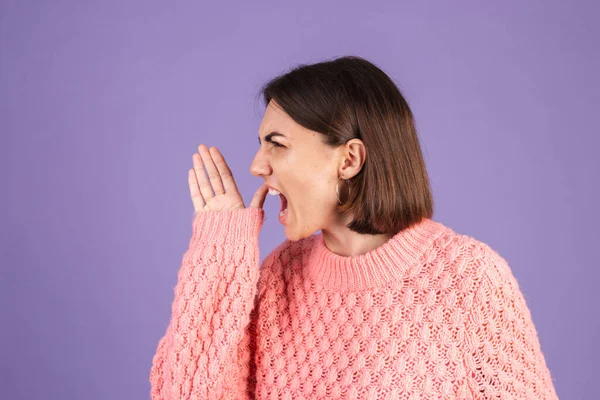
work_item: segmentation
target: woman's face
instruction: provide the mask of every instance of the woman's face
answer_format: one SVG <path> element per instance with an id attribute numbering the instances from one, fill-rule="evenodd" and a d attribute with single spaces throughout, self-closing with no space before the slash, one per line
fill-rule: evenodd
<path id="1" fill-rule="evenodd" d="M 335 190 L 343 147 L 334 149 L 321 142 L 322 134 L 307 129 L 298 124 L 271 100 L 267 107 L 259 129 L 260 146 L 250 166 L 250 171 L 253 175 L 262 177 L 267 185 L 283 194 L 287 200 L 287 211 L 283 221 L 286 237 L 290 240 L 298 240 L 309 236 L 318 230 L 339 223 L 336 209 L 337 199 Z M 344 187 L 340 180 L 340 191 Z"/>

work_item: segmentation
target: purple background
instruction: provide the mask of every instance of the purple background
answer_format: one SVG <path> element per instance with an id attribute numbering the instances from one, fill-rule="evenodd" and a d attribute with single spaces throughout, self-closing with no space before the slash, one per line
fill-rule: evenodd
<path id="1" fill-rule="evenodd" d="M 597 378 L 600 349 L 598 342 L 598 171 L 599 39 L 598 8 L 595 2 L 533 1 L 413 3 L 356 5 L 300 2 L 296 4 L 243 2 L 215 4 L 182 1 L 34 2 L 3 1 L 0 7 L 0 66 L 1 280 L 0 392 L 3 399 L 149 399 L 149 370 L 156 347 L 168 324 L 178 269 L 191 234 L 192 209 L 186 175 L 198 143 L 218 146 L 229 162 L 247 205 L 262 180 L 249 174 L 249 165 L 258 147 L 257 135 L 264 108 L 254 97 L 262 82 L 292 66 L 349 54 L 361 55 L 377 64 L 399 84 L 415 113 L 436 201 L 435 220 L 491 245 L 509 262 L 528 303 L 560 398 L 600 398 Z M 268 198 L 265 206 L 267 218 L 260 235 L 261 260 L 285 238 L 276 217 L 280 199 Z"/>

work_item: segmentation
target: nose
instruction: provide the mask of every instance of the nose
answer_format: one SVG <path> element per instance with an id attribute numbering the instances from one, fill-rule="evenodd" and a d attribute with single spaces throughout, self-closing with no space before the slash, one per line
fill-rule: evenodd
<path id="1" fill-rule="evenodd" d="M 257 176 L 265 176 L 271 174 L 271 168 L 268 162 L 265 157 L 263 157 L 260 149 L 256 154 L 250 166 L 250 171 L 252 175 Z"/>

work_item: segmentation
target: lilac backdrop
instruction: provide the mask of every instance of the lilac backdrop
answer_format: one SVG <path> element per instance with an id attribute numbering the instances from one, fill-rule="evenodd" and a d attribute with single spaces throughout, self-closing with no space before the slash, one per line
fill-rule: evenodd
<path id="1" fill-rule="evenodd" d="M 192 208 L 187 185 L 187 170 L 199 142 L 219 147 L 229 162 L 247 204 L 262 180 L 250 175 L 249 166 L 258 145 L 256 137 L 264 106 L 254 97 L 262 82 L 292 66 L 348 54 L 360 55 L 378 64 L 399 84 L 415 113 L 436 201 L 435 219 L 491 245 L 510 263 L 530 308 L 560 398 L 598 398 L 598 290 L 598 162 L 599 46 L 598 6 L 591 2 L 529 1 L 426 3 L 406 2 L 359 4 L 224 2 L 220 5 L 179 1 L 27 2 L 3 1 L 0 7 L 0 78 L 1 268 L 0 391 L 2 399 L 149 399 L 148 377 L 152 356 L 169 320 L 177 272 L 191 233 Z M 269 197 L 265 205 L 267 218 L 260 235 L 261 260 L 285 238 L 276 217 L 280 200 Z"/>

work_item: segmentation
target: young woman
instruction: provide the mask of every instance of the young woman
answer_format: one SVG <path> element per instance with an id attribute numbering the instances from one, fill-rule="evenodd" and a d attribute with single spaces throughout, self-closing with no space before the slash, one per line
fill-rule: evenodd
<path id="1" fill-rule="evenodd" d="M 179 272 L 170 324 L 158 345 L 150 374 L 152 399 L 488 399 L 493 398 L 550 399 L 557 398 L 528 307 L 506 261 L 488 245 L 432 220 L 434 202 L 411 110 L 394 82 L 378 67 L 360 57 L 346 57 L 299 67 L 267 83 L 262 92 L 267 107 L 259 129 L 259 148 L 249 170 L 265 180 L 246 208 L 223 156 L 217 149 L 200 145 L 189 171 L 189 186 L 195 213 L 192 236 Z M 263 206 L 267 192 L 281 197 L 280 221 L 284 226 L 287 239 L 266 257 L 259 269 L 259 232 L 264 218 Z"/>

